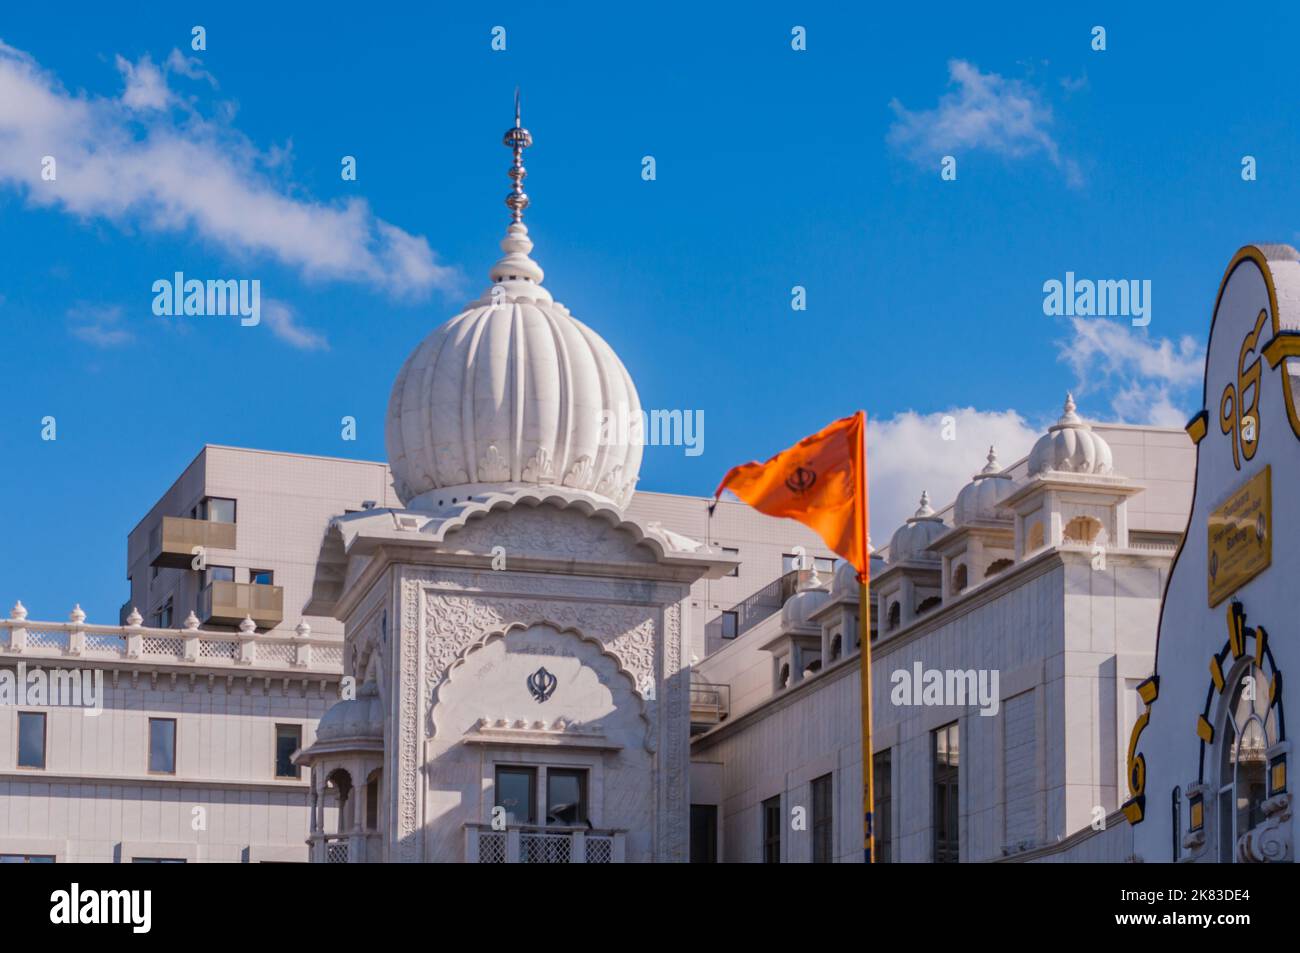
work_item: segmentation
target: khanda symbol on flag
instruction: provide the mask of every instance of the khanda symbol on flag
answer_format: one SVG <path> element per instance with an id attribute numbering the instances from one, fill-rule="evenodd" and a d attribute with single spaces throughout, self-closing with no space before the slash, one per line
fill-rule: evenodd
<path id="1" fill-rule="evenodd" d="M 724 490 L 729 490 L 745 503 L 766 515 L 795 519 L 816 532 L 828 548 L 855 567 L 860 584 L 861 701 L 862 738 L 864 861 L 871 864 L 875 858 L 873 816 L 874 805 L 873 750 L 871 738 L 871 697 L 868 506 L 865 441 L 866 413 L 860 412 L 837 421 L 762 463 L 752 462 L 733 467 L 722 480 L 714 494 L 711 514 Z"/>

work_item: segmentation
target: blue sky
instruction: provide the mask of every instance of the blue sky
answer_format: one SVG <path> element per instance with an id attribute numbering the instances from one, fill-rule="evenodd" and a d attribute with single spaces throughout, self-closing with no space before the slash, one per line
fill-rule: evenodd
<path id="1" fill-rule="evenodd" d="M 306 16 L 268 4 L 141 4 L 127 14 L 16 6 L 0 20 L 0 311 L 6 356 L 0 422 L 7 544 L 0 552 L 0 597 L 23 600 L 35 618 L 63 618 L 77 600 L 95 621 L 112 621 L 125 593 L 125 535 L 205 442 L 382 460 L 383 416 L 393 375 L 416 342 L 483 290 L 506 222 L 509 152 L 500 144 L 518 84 L 536 145 L 527 155 L 530 229 L 549 290 L 609 341 L 634 375 L 644 407 L 704 411 L 704 454 L 648 447 L 640 487 L 706 495 L 731 464 L 764 457 L 860 406 L 870 414 L 873 533 L 881 543 L 924 488 L 946 502 L 996 439 L 1005 461 L 1022 454 L 1073 387 L 1082 413 L 1097 419 L 1176 423 L 1199 408 L 1199 363 L 1216 286 L 1233 251 L 1248 241 L 1294 241 L 1300 147 L 1291 66 L 1295 8 L 1267 3 L 1250 19 L 1095 4 L 1074 13 L 1031 4 L 1010 12 L 801 4 L 601 6 L 558 3 L 391 11 L 384 5 L 322 4 Z M 159 318 L 151 312 L 153 282 L 179 271 L 200 278 L 259 278 L 268 305 L 256 329 L 222 318 Z M 1152 323 L 1044 316 L 1043 282 L 1065 276 L 1152 281 Z M 44 154 L 62 160 L 55 183 L 39 179 Z M 940 180 L 939 156 L 957 157 L 957 180 Z M 341 156 L 357 157 L 357 182 L 340 179 Z M 340 440 L 341 416 L 358 419 L 356 442 Z M 957 440 L 938 439 L 943 415 L 957 419 Z M 1242 156 L 1256 156 L 1258 180 L 1242 181 Z M 807 311 L 790 309 L 793 286 L 807 288 Z M 793 26 L 807 28 L 807 50 L 791 50 Z M 41 440 L 43 417 L 57 418 L 57 441 Z M 193 25 L 206 28 L 206 51 L 190 49 Z M 1091 50 L 1093 25 L 1106 27 L 1106 51 Z M 644 155 L 656 157 L 657 180 L 641 179 Z M 506 27 L 506 51 L 490 49 L 496 25 Z"/>

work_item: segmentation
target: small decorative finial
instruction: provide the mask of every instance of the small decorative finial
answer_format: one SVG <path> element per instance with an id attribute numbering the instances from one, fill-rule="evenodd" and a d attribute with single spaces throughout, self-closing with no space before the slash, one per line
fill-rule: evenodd
<path id="1" fill-rule="evenodd" d="M 999 472 L 1001 468 L 999 464 L 994 446 L 991 445 L 988 452 L 986 465 L 981 472 L 987 475 Z"/>
<path id="2" fill-rule="evenodd" d="M 20 601 L 16 601 L 11 611 L 11 619 L 21 621 L 26 619 L 28 614 L 26 608 Z"/>
<path id="3" fill-rule="evenodd" d="M 1067 392 L 1063 415 L 1058 422 L 1058 426 L 1073 426 L 1083 423 L 1076 413 L 1076 405 L 1072 393 Z"/>
<path id="4" fill-rule="evenodd" d="M 311 632 L 311 627 L 304 619 L 295 627 L 295 631 L 299 637 L 305 638 L 309 636 Z"/>
<path id="5" fill-rule="evenodd" d="M 522 127 L 521 120 L 520 93 L 517 87 L 515 98 L 515 125 L 504 134 L 503 143 L 513 150 L 513 164 L 507 173 L 514 183 L 512 190 L 505 199 L 505 204 L 512 210 L 512 222 L 521 224 L 524 210 L 529 204 L 529 198 L 523 189 L 522 182 L 527 173 L 522 160 L 524 150 L 534 143 L 528 130 Z"/>
<path id="6" fill-rule="evenodd" d="M 199 629 L 200 621 L 194 611 L 191 609 L 183 623 L 184 630 L 193 631 Z"/>
<path id="7" fill-rule="evenodd" d="M 1067 392 L 1067 396 L 1064 408 L 1067 414 L 1075 413 L 1076 407 L 1072 392 Z"/>
<path id="8" fill-rule="evenodd" d="M 136 607 L 133 607 L 126 620 L 128 627 L 139 627 L 144 619 Z"/>
<path id="9" fill-rule="evenodd" d="M 934 512 L 930 504 L 930 500 L 928 495 L 928 491 L 923 491 L 920 500 L 920 506 L 917 511 L 914 518 L 924 518 L 932 516 Z"/>
<path id="10" fill-rule="evenodd" d="M 256 629 L 256 623 L 252 620 L 251 615 L 246 615 L 244 619 L 240 622 L 238 627 L 240 632 L 245 636 L 252 635 Z"/>
<path id="11" fill-rule="evenodd" d="M 86 618 L 86 614 L 77 602 L 68 619 L 73 623 L 79 625 L 84 622 Z"/>

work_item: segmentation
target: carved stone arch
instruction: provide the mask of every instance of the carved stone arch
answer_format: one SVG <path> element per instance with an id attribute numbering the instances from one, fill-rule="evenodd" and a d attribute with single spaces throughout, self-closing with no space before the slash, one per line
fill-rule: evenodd
<path id="1" fill-rule="evenodd" d="M 635 673 L 627 669 L 619 655 L 610 649 L 607 642 L 596 636 L 587 634 L 574 625 L 563 625 L 545 617 L 539 617 L 529 621 L 517 620 L 487 631 L 467 645 L 456 659 L 447 667 L 444 677 L 435 685 L 429 698 L 426 729 L 431 739 L 438 733 L 434 714 L 437 709 L 440 690 L 454 681 L 457 671 L 462 668 L 470 656 L 497 638 L 506 639 L 512 631 L 526 631 L 537 626 L 545 626 L 564 636 L 571 636 L 595 646 L 603 657 L 613 662 L 617 675 L 624 677 L 632 695 L 640 702 L 638 713 L 644 724 L 644 748 L 651 753 L 655 751 L 654 730 L 655 699 L 653 687 L 647 691 L 644 684 L 639 685 Z"/>

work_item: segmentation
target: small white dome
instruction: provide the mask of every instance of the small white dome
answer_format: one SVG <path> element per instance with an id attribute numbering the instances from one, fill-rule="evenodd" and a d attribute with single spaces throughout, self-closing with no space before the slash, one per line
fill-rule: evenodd
<path id="1" fill-rule="evenodd" d="M 860 588 L 856 568 L 847 561 L 842 561 L 836 568 L 833 575 L 831 585 L 831 598 L 841 598 L 851 595 L 855 596 L 859 594 Z"/>
<path id="2" fill-rule="evenodd" d="M 316 743 L 361 740 L 383 740 L 384 715 L 383 706 L 373 683 L 367 683 L 359 689 L 356 698 L 337 702 L 326 711 L 317 726 Z"/>
<path id="3" fill-rule="evenodd" d="M 1063 416 L 1035 444 L 1028 459 L 1028 473 L 1032 476 L 1054 471 L 1073 473 L 1105 475 L 1113 472 L 1111 449 L 1104 439 L 1092 432 L 1091 428 L 1075 412 L 1075 405 L 1072 395 L 1067 394 Z"/>
<path id="4" fill-rule="evenodd" d="M 934 557 L 924 555 L 931 545 L 949 529 L 940 517 L 935 515 L 929 501 L 928 492 L 922 492 L 920 506 L 913 517 L 895 532 L 890 542 L 888 560 L 891 565 L 910 559 Z"/>
<path id="5" fill-rule="evenodd" d="M 1005 518 L 997 506 L 1012 493 L 1015 487 L 1010 475 L 1002 472 L 994 448 L 990 446 L 985 467 L 972 477 L 972 481 L 962 488 L 957 497 L 954 506 L 954 525 L 962 526 L 977 520 L 1001 520 Z"/>
<path id="6" fill-rule="evenodd" d="M 809 577 L 791 597 L 787 599 L 782 608 L 782 628 L 788 630 L 810 626 L 816 624 L 811 621 L 814 614 L 831 600 L 831 594 L 826 588 L 814 568 Z"/>

